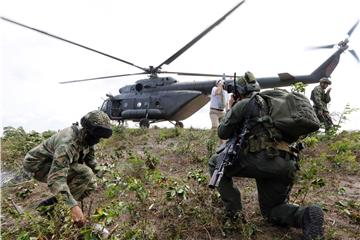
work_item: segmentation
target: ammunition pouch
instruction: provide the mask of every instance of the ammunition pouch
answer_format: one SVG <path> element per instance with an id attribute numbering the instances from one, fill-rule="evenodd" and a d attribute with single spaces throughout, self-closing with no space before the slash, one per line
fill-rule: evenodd
<path id="1" fill-rule="evenodd" d="M 279 130 L 274 127 L 274 124 L 272 119 L 270 115 L 267 115 L 257 118 L 256 122 L 259 123 L 261 123 L 264 128 L 265 128 L 270 139 L 273 139 L 280 140 L 283 138 L 282 135 Z"/>
<path id="2" fill-rule="evenodd" d="M 253 135 L 248 138 L 247 145 L 248 145 L 245 149 L 245 151 L 252 153 L 259 152 L 273 146 L 272 142 L 270 142 L 269 138 L 266 136 L 257 135 Z"/>
<path id="3" fill-rule="evenodd" d="M 274 150 L 278 150 L 290 153 L 292 155 L 297 156 L 297 155 L 301 149 L 298 148 L 284 141 L 272 141 L 268 136 L 264 135 L 253 135 L 248 138 L 247 144 L 248 143 L 245 149 L 245 152 L 254 153 L 266 150 L 270 152 L 274 152 Z"/>
<path id="4" fill-rule="evenodd" d="M 291 154 L 295 154 L 294 153 L 290 148 L 290 147 L 289 143 L 282 141 L 278 142 L 274 142 L 274 147 L 275 149 L 287 152 Z"/>

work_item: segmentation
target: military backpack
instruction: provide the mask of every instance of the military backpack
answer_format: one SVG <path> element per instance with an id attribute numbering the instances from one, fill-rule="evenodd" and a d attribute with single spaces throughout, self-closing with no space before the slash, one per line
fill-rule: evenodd
<path id="1" fill-rule="evenodd" d="M 269 110 L 268 116 L 265 116 L 266 122 L 265 127 L 268 126 L 272 127 L 280 131 L 282 140 L 289 142 L 297 141 L 299 137 L 316 131 L 320 128 L 320 123 L 309 100 L 302 93 L 291 92 L 281 89 L 276 89 L 272 90 L 266 90 L 259 93 L 259 94 L 267 103 Z"/>

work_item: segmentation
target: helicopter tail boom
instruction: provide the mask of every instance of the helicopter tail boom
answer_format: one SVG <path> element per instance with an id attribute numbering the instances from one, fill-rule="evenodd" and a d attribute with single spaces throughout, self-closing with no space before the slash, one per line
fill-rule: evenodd
<path id="1" fill-rule="evenodd" d="M 316 69 L 311 73 L 312 78 L 319 80 L 320 78 L 325 77 L 330 77 L 332 73 L 335 69 L 339 62 L 341 54 L 347 49 L 345 48 L 340 48 L 333 54 L 323 63 Z"/>

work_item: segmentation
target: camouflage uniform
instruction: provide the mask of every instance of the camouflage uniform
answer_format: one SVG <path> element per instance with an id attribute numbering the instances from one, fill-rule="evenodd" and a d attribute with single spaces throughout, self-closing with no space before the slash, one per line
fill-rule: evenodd
<path id="1" fill-rule="evenodd" d="M 268 106 L 259 95 L 251 97 L 253 93 L 252 92 L 244 98 L 235 104 L 225 116 L 218 128 L 218 134 L 221 139 L 229 139 L 243 126 L 246 120 L 249 133 L 246 134 L 241 151 L 231 165 L 225 168 L 224 174 L 219 184 L 218 189 L 224 204 L 226 212 L 229 217 L 236 216 L 242 211 L 241 194 L 237 187 L 233 184 L 233 177 L 242 177 L 255 178 L 258 192 L 258 199 L 262 215 L 269 221 L 277 225 L 290 227 L 303 228 L 304 235 L 308 237 L 312 235 L 321 236 L 322 232 L 322 211 L 318 206 L 302 207 L 288 203 L 289 196 L 298 167 L 296 156 L 288 148 L 289 143 L 281 142 L 275 142 L 270 138 L 268 129 L 263 124 L 256 121 L 261 116 L 268 111 Z M 220 151 L 209 159 L 209 166 L 210 174 L 212 175 L 218 162 Z M 308 221 L 303 219 L 309 219 L 309 214 L 316 217 Z M 255 84 L 252 91 L 259 91 Z M 311 234 L 308 234 L 310 228 Z"/>
<path id="2" fill-rule="evenodd" d="M 331 100 L 329 92 L 325 92 L 325 90 L 319 85 L 312 90 L 310 99 L 313 101 L 314 105 L 315 106 L 313 106 L 319 120 L 324 123 L 326 131 L 327 130 L 329 130 L 333 125 L 333 123 L 328 111 L 327 106 L 327 105 Z"/>
<path id="3" fill-rule="evenodd" d="M 285 226 L 300 227 L 304 208 L 293 205 L 287 202 L 297 169 L 297 163 L 295 157 L 286 151 L 278 150 L 268 136 L 263 126 L 259 125 L 252 128 L 245 141 L 244 148 L 239 157 L 231 167 L 226 168 L 225 174 L 220 182 L 218 189 L 225 206 L 226 211 L 231 215 L 236 213 L 242 210 L 241 197 L 240 192 L 233 183 L 232 177 L 247 177 L 256 179 L 258 191 L 258 198 L 262 215 L 271 222 Z M 245 107 L 249 100 L 245 99 L 233 105 L 235 106 L 228 112 L 218 128 L 218 133 L 220 138 L 225 139 L 231 137 L 238 127 L 242 125 L 246 116 Z M 217 155 L 214 155 L 209 161 L 210 174 L 212 174 L 217 164 Z M 259 117 L 259 108 L 251 110 L 251 117 Z"/>
<path id="4" fill-rule="evenodd" d="M 46 182 L 53 195 L 62 194 L 65 202 L 69 207 L 77 206 L 77 200 L 80 200 L 89 195 L 96 187 L 94 172 L 96 172 L 97 163 L 94 156 L 94 149 L 93 144 L 88 144 L 85 140 L 89 134 L 87 132 L 86 127 L 82 128 L 74 124 L 72 127 L 66 128 L 57 133 L 27 153 L 23 162 L 24 170 L 30 173 L 37 181 Z M 91 121 L 94 123 L 110 126 L 110 121 L 105 114 L 95 110 L 84 117 L 92 117 Z"/>

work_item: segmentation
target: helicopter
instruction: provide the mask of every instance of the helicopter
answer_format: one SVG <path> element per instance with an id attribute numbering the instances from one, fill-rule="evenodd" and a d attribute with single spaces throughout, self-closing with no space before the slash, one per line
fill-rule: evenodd
<path id="1" fill-rule="evenodd" d="M 123 123 L 127 120 L 131 120 L 139 123 L 140 127 L 147 128 L 153 123 L 163 121 L 168 121 L 172 123 L 176 126 L 183 127 L 182 121 L 196 112 L 206 104 L 209 100 L 209 95 L 213 86 L 215 85 L 216 80 L 197 82 L 184 82 L 180 83 L 172 77 L 161 77 L 160 74 L 174 74 L 188 76 L 233 77 L 229 75 L 162 71 L 162 65 L 168 65 L 224 20 L 228 16 L 245 2 L 243 0 L 228 12 L 169 58 L 156 67 L 151 66 L 147 68 L 141 67 L 125 60 L 113 56 L 65 39 L 14 21 L 4 17 L 0 17 L 4 20 L 78 46 L 135 67 L 142 70 L 142 72 L 84 79 L 61 82 L 61 84 L 87 81 L 146 74 L 150 77 L 136 81 L 135 84 L 125 86 L 119 89 L 119 95 L 112 95 L 108 94 L 100 109 L 106 113 L 113 120 Z M 337 45 L 338 49 L 331 56 L 309 75 L 294 76 L 288 73 L 279 73 L 277 77 L 257 78 L 261 88 L 269 88 L 289 86 L 297 82 L 302 82 L 306 84 L 317 83 L 320 78 L 325 77 L 330 77 L 337 65 L 343 52 L 348 49 L 348 37 Z M 233 88 L 233 80 L 225 80 L 225 88 L 229 93 Z M 348 33 L 349 37 L 359 22 L 357 22 Z M 352 51 L 348 50 L 355 56 Z"/>
<path id="2" fill-rule="evenodd" d="M 225 80 L 225 77 L 233 77 L 228 75 L 170 72 L 164 72 L 160 71 L 162 64 L 155 68 L 150 67 L 150 78 L 136 81 L 134 85 L 128 85 L 119 89 L 119 95 L 114 96 L 107 94 L 108 99 L 104 100 L 101 110 L 107 113 L 111 119 L 122 122 L 126 119 L 130 119 L 135 121 L 139 120 L 140 127 L 148 128 L 150 123 L 162 121 L 166 120 L 170 122 L 175 121 L 175 126 L 184 127 L 181 121 L 189 117 L 200 109 L 209 102 L 212 87 L 215 86 L 216 79 L 212 81 L 190 82 L 184 82 L 180 83 L 172 77 L 158 77 L 157 73 L 174 73 L 181 75 L 222 77 L 224 80 L 224 87 L 228 92 L 232 92 L 234 88 L 234 80 Z M 297 82 L 301 82 L 305 84 L 317 83 L 323 77 L 330 77 L 339 62 L 341 54 L 347 50 L 350 36 L 359 23 L 359 19 L 352 28 L 348 32 L 348 37 L 344 40 L 336 44 L 313 47 L 310 49 L 319 49 L 339 47 L 334 53 L 309 75 L 294 76 L 286 72 L 280 73 L 276 77 L 256 78 L 261 88 L 272 88 L 289 86 Z M 359 63 L 359 58 L 353 49 L 349 49 L 348 50 Z M 78 80 L 66 82 L 65 83 L 100 79 L 94 78 L 92 79 Z"/>

